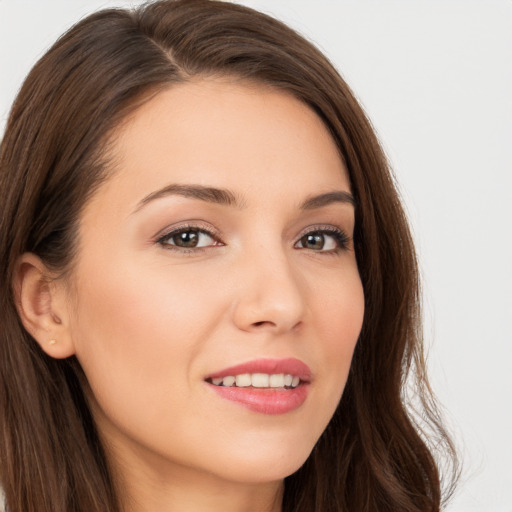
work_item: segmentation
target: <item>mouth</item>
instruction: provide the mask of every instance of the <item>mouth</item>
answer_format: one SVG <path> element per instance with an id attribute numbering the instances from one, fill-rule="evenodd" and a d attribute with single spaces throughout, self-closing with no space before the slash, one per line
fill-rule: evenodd
<path id="1" fill-rule="evenodd" d="M 245 388 L 264 389 L 293 389 L 300 385 L 301 381 L 299 376 L 290 374 L 286 374 L 246 373 L 235 375 L 205 379 L 206 381 L 216 386 Z"/>
<path id="2" fill-rule="evenodd" d="M 307 365 L 295 358 L 281 360 L 267 359 L 261 359 L 224 369 L 209 376 L 204 380 L 217 395 L 234 403 L 255 412 L 272 415 L 288 413 L 300 407 L 306 401 L 311 381 L 311 371 Z"/>

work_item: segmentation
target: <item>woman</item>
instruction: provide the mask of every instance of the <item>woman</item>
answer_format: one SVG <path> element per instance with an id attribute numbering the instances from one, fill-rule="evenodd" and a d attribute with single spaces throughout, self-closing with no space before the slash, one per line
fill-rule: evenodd
<path id="1" fill-rule="evenodd" d="M 13 107 L 0 153 L 2 306 L 0 403 L 2 408 L 1 480 L 10 512 L 206 510 L 299 511 L 436 511 L 442 503 L 440 474 L 431 445 L 406 404 L 406 378 L 411 370 L 416 388 L 416 411 L 438 447 L 453 458 L 452 446 L 439 421 L 425 375 L 421 347 L 418 280 L 413 244 L 386 162 L 368 121 L 349 89 L 322 54 L 294 32 L 269 17 L 240 6 L 212 1 L 159 1 L 134 11 L 110 10 L 91 15 L 66 33 L 31 71 Z"/>

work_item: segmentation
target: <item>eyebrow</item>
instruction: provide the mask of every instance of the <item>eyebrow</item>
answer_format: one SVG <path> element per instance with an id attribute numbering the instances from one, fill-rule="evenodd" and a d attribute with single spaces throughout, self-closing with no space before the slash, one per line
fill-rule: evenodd
<path id="1" fill-rule="evenodd" d="M 355 200 L 352 194 L 348 192 L 344 191 L 332 191 L 325 193 L 310 197 L 304 201 L 300 207 L 301 210 L 311 210 L 320 208 L 329 205 L 333 203 L 339 203 L 348 204 L 354 207 L 356 206 Z"/>
<path id="2" fill-rule="evenodd" d="M 175 195 L 188 198 L 191 198 L 203 201 L 226 206 L 233 206 L 239 209 L 244 209 L 245 205 L 244 201 L 229 190 L 199 185 L 183 184 L 171 184 L 146 196 L 139 202 L 134 212 L 136 212 L 152 201 L 165 197 Z"/>
<path id="3" fill-rule="evenodd" d="M 191 198 L 207 202 L 244 209 L 246 205 L 245 201 L 233 192 L 227 189 L 191 184 L 171 184 L 161 189 L 151 193 L 144 197 L 138 204 L 133 213 L 138 211 L 146 205 L 154 200 L 169 196 L 177 195 L 182 197 Z M 298 207 L 302 211 L 318 209 L 333 203 L 341 203 L 351 205 L 355 207 L 355 200 L 351 193 L 344 191 L 332 191 L 309 197 Z"/>

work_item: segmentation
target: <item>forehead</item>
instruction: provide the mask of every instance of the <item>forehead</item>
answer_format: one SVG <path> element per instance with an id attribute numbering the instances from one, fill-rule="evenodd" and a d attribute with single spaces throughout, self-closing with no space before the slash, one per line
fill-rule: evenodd
<path id="1" fill-rule="evenodd" d="M 150 99 L 122 124 L 114 135 L 113 151 L 116 170 L 108 188 L 124 196 L 123 200 L 135 201 L 168 183 L 193 183 L 210 186 L 229 187 L 261 196 L 270 190 L 296 191 L 299 195 L 319 189 L 343 188 L 349 190 L 348 177 L 337 147 L 323 122 L 311 108 L 288 93 L 263 85 L 224 79 L 205 79 L 173 86 Z"/>

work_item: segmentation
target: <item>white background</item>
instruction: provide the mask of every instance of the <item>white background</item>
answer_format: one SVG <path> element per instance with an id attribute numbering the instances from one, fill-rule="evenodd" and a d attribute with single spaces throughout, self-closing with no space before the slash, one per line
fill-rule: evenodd
<path id="1" fill-rule="evenodd" d="M 399 180 L 417 242 L 424 281 L 426 334 L 433 385 L 444 404 L 464 460 L 465 471 L 459 491 L 446 512 L 512 512 L 512 335 L 510 331 L 512 315 L 512 191 L 512 2 L 508 0 L 454 1 L 429 0 L 374 1 L 294 0 L 245 0 L 246 4 L 277 15 L 317 43 L 330 57 L 363 103 L 379 134 Z M 92 0 L 0 0 L 0 135 L 3 131 L 9 106 L 27 71 L 58 35 L 85 14 L 104 6 L 130 4 Z"/>

